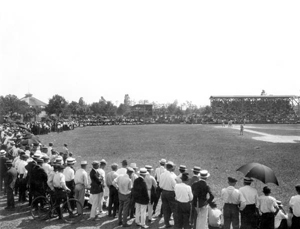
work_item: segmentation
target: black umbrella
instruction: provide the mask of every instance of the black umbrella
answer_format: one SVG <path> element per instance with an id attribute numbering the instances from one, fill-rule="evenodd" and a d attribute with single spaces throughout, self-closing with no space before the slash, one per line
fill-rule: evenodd
<path id="1" fill-rule="evenodd" d="M 251 163 L 244 165 L 237 169 L 237 171 L 239 171 L 243 173 L 246 177 L 255 178 L 261 181 L 266 184 L 267 183 L 273 183 L 279 186 L 278 180 L 277 179 L 272 169 L 264 165 L 257 163 Z"/>

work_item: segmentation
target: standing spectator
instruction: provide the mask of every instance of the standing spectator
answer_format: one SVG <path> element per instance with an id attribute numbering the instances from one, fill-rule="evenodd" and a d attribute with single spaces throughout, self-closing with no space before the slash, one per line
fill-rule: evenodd
<path id="1" fill-rule="evenodd" d="M 75 186 L 75 199 L 79 200 L 80 204 L 81 203 L 83 207 L 84 205 L 85 189 L 88 188 L 88 176 L 86 170 L 87 165 L 87 161 L 81 161 L 81 168 L 76 171 L 75 174 L 74 178 Z M 79 214 L 83 212 L 78 212 Z M 79 209 L 78 207 L 77 209 Z"/>
<path id="2" fill-rule="evenodd" d="M 40 158 L 36 159 L 37 165 L 34 166 L 32 170 L 31 179 L 32 193 L 34 198 L 38 197 L 39 196 L 45 196 L 45 193 L 48 186 L 47 185 L 48 176 L 42 167 L 42 165 L 44 162 L 44 160 Z"/>
<path id="3" fill-rule="evenodd" d="M 19 202 L 23 202 L 22 203 L 26 201 L 27 176 L 27 171 L 25 167 L 28 163 L 27 162 L 28 156 L 24 153 L 22 154 L 21 155 L 21 160 L 18 164 L 17 170 L 19 179 Z"/>
<path id="4" fill-rule="evenodd" d="M 252 187 L 251 186 L 251 182 L 254 180 L 245 176 L 243 183 L 244 181 L 244 186 L 239 189 L 240 193 L 242 194 L 245 200 L 246 207 L 241 211 L 241 225 L 240 229 L 256 229 L 258 224 L 258 208 L 257 210 L 258 202 L 258 194 L 256 189 Z"/>
<path id="5" fill-rule="evenodd" d="M 99 172 L 98 170 L 100 165 L 100 162 L 98 161 L 94 161 L 92 164 L 93 168 L 90 173 L 91 184 L 91 188 L 90 192 L 93 196 L 92 197 L 92 206 L 90 215 L 90 219 L 95 220 L 96 218 L 96 211 L 101 201 L 101 193 L 103 193 L 103 178 Z"/>
<path id="6" fill-rule="evenodd" d="M 288 217 L 288 214 L 284 211 L 283 206 L 281 202 L 282 201 L 277 200 L 277 204 L 279 208 L 277 212 L 275 214 L 275 221 L 274 223 L 275 229 L 287 229 L 288 227 L 287 221 Z"/>
<path id="7" fill-rule="evenodd" d="M 271 189 L 266 186 L 263 189 L 264 196 L 260 196 L 258 200 L 259 205 L 259 209 L 262 214 L 261 213 L 261 218 L 260 227 L 266 229 L 274 229 L 275 215 L 274 213 L 277 211 L 278 207 L 277 203 L 275 198 L 270 196 L 271 190 Z"/>
<path id="8" fill-rule="evenodd" d="M 289 205 L 291 209 L 293 214 L 292 221 L 292 225 L 291 229 L 299 229 L 300 227 L 300 184 L 299 184 L 295 186 L 295 187 L 297 194 L 297 195 L 291 197 L 290 202 L 289 200 Z"/>
<path id="9" fill-rule="evenodd" d="M 181 178 L 182 183 L 177 183 L 175 186 L 175 199 L 176 199 L 178 203 L 177 210 L 178 224 L 178 228 L 183 229 L 181 228 L 187 229 L 191 228 L 190 227 L 189 223 L 190 215 L 190 211 L 191 207 L 190 202 L 192 201 L 193 197 L 192 191 L 190 186 L 186 184 L 188 180 L 188 173 L 183 172 Z"/>
<path id="10" fill-rule="evenodd" d="M 106 184 L 109 189 L 109 201 L 108 210 L 108 214 L 109 218 L 111 216 L 116 217 L 116 213 L 119 205 L 118 193 L 117 189 L 113 186 L 113 180 L 117 178 L 118 174 L 116 173 L 118 166 L 115 162 L 111 166 L 112 171 L 107 174 L 106 177 Z M 112 211 L 112 215 L 111 213 Z"/>
<path id="11" fill-rule="evenodd" d="M 104 169 L 105 169 L 107 163 L 105 159 L 102 159 L 100 162 L 100 166 L 98 170 L 98 171 L 100 174 L 100 175 L 103 179 L 102 185 L 103 191 L 104 192 L 100 193 L 100 205 L 98 206 L 100 214 L 101 213 L 105 213 L 105 211 L 103 211 L 104 194 L 105 187 L 106 183 L 105 178 L 106 177 Z"/>
<path id="12" fill-rule="evenodd" d="M 75 158 L 72 158 L 70 157 L 66 159 L 66 163 L 67 165 L 64 170 L 63 173 L 65 177 L 65 181 L 68 188 L 70 189 L 69 198 L 74 198 L 75 192 L 75 184 L 74 180 L 75 176 L 75 171 L 73 167 L 76 162 Z"/>
<path id="13" fill-rule="evenodd" d="M 157 183 L 155 179 L 151 174 L 152 170 L 153 170 L 151 165 L 146 165 L 145 168 L 147 169 L 147 173 L 145 177 L 144 176 L 145 183 L 146 181 L 148 195 L 150 200 L 149 199 L 148 208 L 148 222 L 152 222 L 153 206 L 153 204 L 156 198 L 156 195 Z"/>
<path id="14" fill-rule="evenodd" d="M 193 173 L 193 176 L 191 178 L 190 180 L 189 178 L 188 185 L 192 186 L 192 184 L 200 180 L 200 178 L 199 174 L 201 170 L 201 168 L 197 166 L 194 166 L 193 171 L 192 169 Z"/>
<path id="15" fill-rule="evenodd" d="M 118 190 L 119 198 L 119 215 L 118 217 L 119 225 L 123 225 L 123 227 L 128 227 L 127 220 L 128 213 L 129 209 L 130 197 L 131 196 L 132 182 L 131 177 L 134 170 L 130 167 L 127 168 L 127 173 L 123 175 L 118 176 L 113 182 L 113 184 L 116 188 Z"/>
<path id="16" fill-rule="evenodd" d="M 209 203 L 208 214 L 208 228 L 211 229 L 218 229 L 222 228 L 222 211 L 217 208 L 217 204 L 213 201 L 214 202 Z"/>
<path id="17" fill-rule="evenodd" d="M 41 158 L 45 161 L 44 162 L 42 166 L 42 167 L 48 176 L 50 173 L 53 169 L 53 168 L 49 163 L 49 159 L 48 155 L 46 155 Z"/>
<path id="18" fill-rule="evenodd" d="M 235 188 L 236 182 L 238 181 L 234 178 L 230 177 L 228 177 L 228 182 L 229 186 L 226 188 L 222 189 L 221 196 L 224 203 L 223 213 L 224 217 L 224 229 L 230 229 L 232 224 L 232 229 L 239 229 L 239 211 L 244 209 L 246 204 L 245 205 L 245 200 L 243 196 L 238 189 Z"/>
<path id="19" fill-rule="evenodd" d="M 153 215 L 155 214 L 156 208 L 161 195 L 162 189 L 161 189 L 159 184 L 160 182 L 160 175 L 166 171 L 165 167 L 166 161 L 166 159 L 161 159 L 159 162 L 160 166 L 159 167 L 155 169 L 155 175 L 154 173 L 155 178 L 157 181 L 156 198 L 156 199 L 153 206 Z M 161 207 L 159 217 L 162 217 L 163 213 L 162 206 Z"/>
<path id="20" fill-rule="evenodd" d="M 149 202 L 150 199 L 148 194 L 147 187 L 145 180 L 145 175 L 146 177 L 147 172 L 146 168 L 141 168 L 139 174 L 140 176 L 136 179 L 135 180 L 133 184 L 132 194 L 135 202 L 136 210 L 136 214 L 135 221 L 137 225 L 137 226 L 141 226 L 143 228 L 148 228 L 148 227 L 145 222 L 146 218 L 146 214 L 147 206 Z"/>
<path id="21" fill-rule="evenodd" d="M 174 171 L 174 164 L 171 160 L 166 163 L 166 169 L 168 170 L 161 174 L 160 179 L 160 186 L 162 190 L 162 199 L 163 211 L 165 227 L 167 228 L 172 227 L 170 224 L 170 219 L 172 212 L 174 217 L 174 222 L 177 220 L 175 211 L 176 209 L 175 193 L 174 190 L 176 182 L 176 180 L 175 182 L 176 176 L 173 171 Z"/>
<path id="22" fill-rule="evenodd" d="M 191 188 L 192 188 L 193 196 L 192 208 L 194 208 L 194 211 L 197 215 L 192 216 L 192 223 L 196 229 L 202 229 L 207 228 L 208 208 L 207 204 L 208 205 L 214 198 L 209 186 L 207 185 L 206 181 L 209 176 L 210 178 L 210 175 L 207 170 L 201 170 L 200 173 L 200 180 L 194 183 L 193 184 Z"/>
<path id="23" fill-rule="evenodd" d="M 60 207 L 60 205 L 62 202 L 62 200 L 66 198 L 66 194 L 65 191 L 70 191 L 68 187 L 66 186 L 65 177 L 63 173 L 64 167 L 64 166 L 58 164 L 56 167 L 57 171 L 54 176 L 53 179 L 53 184 L 55 191 L 55 195 L 54 193 L 55 199 L 55 201 L 57 205 L 56 210 L 58 214 L 59 219 L 62 219 L 62 215 Z"/>
<path id="24" fill-rule="evenodd" d="M 6 179 L 5 183 L 7 192 L 7 207 L 4 209 L 9 210 L 13 210 L 15 209 L 15 205 L 13 192 L 15 183 L 17 178 L 17 173 L 16 169 L 12 167 L 12 162 L 11 160 L 7 160 L 5 163 L 5 164 L 7 168 Z"/>
<path id="25" fill-rule="evenodd" d="M 135 203 L 132 193 L 131 194 L 129 208 L 129 212 L 130 218 L 134 218 L 135 210 Z M 138 173 L 138 168 L 136 163 L 131 163 L 130 166 L 134 171 L 131 176 L 132 184 L 134 183 L 135 179 L 137 179 L 139 177 L 137 173 Z"/>
<path id="26" fill-rule="evenodd" d="M 180 174 L 175 178 L 177 179 L 175 179 L 177 183 L 181 183 L 182 182 L 181 177 L 182 177 L 182 173 L 186 172 L 186 166 L 185 165 L 181 165 L 179 166 L 179 170 Z"/>
<path id="27" fill-rule="evenodd" d="M 120 168 L 117 170 L 117 174 L 120 175 L 125 175 L 127 172 L 127 168 L 128 164 L 127 160 L 124 160 L 120 163 L 122 163 L 122 168 Z"/>
<path id="28" fill-rule="evenodd" d="M 6 161 L 9 160 L 4 156 L 6 155 L 6 151 L 4 150 L 0 150 L 0 190 L 1 192 L 4 188 L 4 194 L 6 194 L 6 188 L 4 183 L 5 177 L 5 175 L 7 171 Z"/>

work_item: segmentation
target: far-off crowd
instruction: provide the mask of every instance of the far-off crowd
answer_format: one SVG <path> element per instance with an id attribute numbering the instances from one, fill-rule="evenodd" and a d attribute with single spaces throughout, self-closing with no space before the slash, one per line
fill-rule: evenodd
<path id="1" fill-rule="evenodd" d="M 77 162 L 73 155 L 68 149 L 68 145 L 64 144 L 62 152 L 57 152 L 52 142 L 47 145 L 41 144 L 36 137 L 24 129 L 16 127 L 0 126 L 0 140 L 1 144 L 0 159 L 0 188 L 7 199 L 6 211 L 15 211 L 15 202 L 14 198 L 17 194 L 19 203 L 27 202 L 30 206 L 35 197 L 44 196 L 50 192 L 58 204 L 68 195 L 80 201 L 83 206 L 90 207 L 89 220 L 96 220 L 99 214 L 105 214 L 113 218 L 117 217 L 119 225 L 125 227 L 131 226 L 128 222 L 130 218 L 135 218 L 135 225 L 147 229 L 155 220 L 164 217 L 164 228 L 177 228 L 214 229 L 218 228 L 229 229 L 264 229 L 285 228 L 300 229 L 300 185 L 295 185 L 295 195 L 289 199 L 289 212 L 285 212 L 281 202 L 270 195 L 272 190 L 266 185 L 263 190 L 264 195 L 258 197 L 258 192 L 251 184 L 253 180 L 247 177 L 244 178 L 244 186 L 238 189 L 236 187 L 237 179 L 228 176 L 228 187 L 221 190 L 221 198 L 223 205 L 218 208 L 213 193 L 219 190 L 212 190 L 206 181 L 211 176 L 208 171 L 195 166 L 189 170 L 185 165 L 178 166 L 179 174 L 174 173 L 176 167 L 174 163 L 165 159 L 159 159 L 156 169 L 151 165 L 144 165 L 139 169 L 135 162 L 130 163 L 126 160 L 122 161 L 120 166 L 116 163 L 111 164 L 111 171 L 106 174 L 105 169 L 108 163 L 105 159 L 91 162 L 92 168 L 88 175 L 87 169 L 88 161 L 80 161 L 80 168 L 75 171 L 74 166 Z M 87 194 L 89 192 L 89 204 L 85 203 Z M 160 198 L 161 200 L 161 208 L 157 209 Z M 109 191 L 104 196 L 105 190 Z"/>

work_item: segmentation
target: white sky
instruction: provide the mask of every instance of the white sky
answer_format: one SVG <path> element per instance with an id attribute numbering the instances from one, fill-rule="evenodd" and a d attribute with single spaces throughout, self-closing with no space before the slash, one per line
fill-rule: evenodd
<path id="1" fill-rule="evenodd" d="M 21 98 L 29 91 L 37 98 L 45 102 L 55 94 L 63 95 L 69 102 L 76 101 L 82 96 L 87 103 L 97 102 L 102 96 L 107 100 L 120 104 L 126 94 L 136 101 L 147 99 L 161 103 L 172 102 L 177 98 L 180 103 L 188 100 L 198 105 L 208 105 L 210 95 L 259 95 L 263 88 L 268 94 L 279 95 L 300 94 L 300 1 L 142 1 L 41 1 L 14 1 L 0 0 L 0 95 L 14 94 Z"/>

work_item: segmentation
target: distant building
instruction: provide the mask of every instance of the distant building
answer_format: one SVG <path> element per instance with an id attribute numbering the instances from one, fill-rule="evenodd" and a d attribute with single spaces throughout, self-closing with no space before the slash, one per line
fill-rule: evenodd
<path id="1" fill-rule="evenodd" d="M 131 106 L 131 116 L 134 117 L 149 117 L 153 115 L 153 105 L 151 104 L 135 104 L 137 105 Z"/>
<path id="2" fill-rule="evenodd" d="M 28 93 L 24 95 L 26 96 L 20 99 L 21 101 L 25 101 L 30 107 L 37 107 L 44 108 L 47 104 L 39 100 L 32 96 L 32 94 Z"/>
<path id="3" fill-rule="evenodd" d="M 20 101 L 24 101 L 32 108 L 39 108 L 43 110 L 38 114 L 36 114 L 36 118 L 35 118 L 37 121 L 41 119 L 41 118 L 46 116 L 46 113 L 44 109 L 47 105 L 47 104 L 38 99 L 36 99 L 36 98 L 31 95 L 33 94 L 28 93 L 24 95 L 26 96 L 22 98 L 21 97 Z"/>

